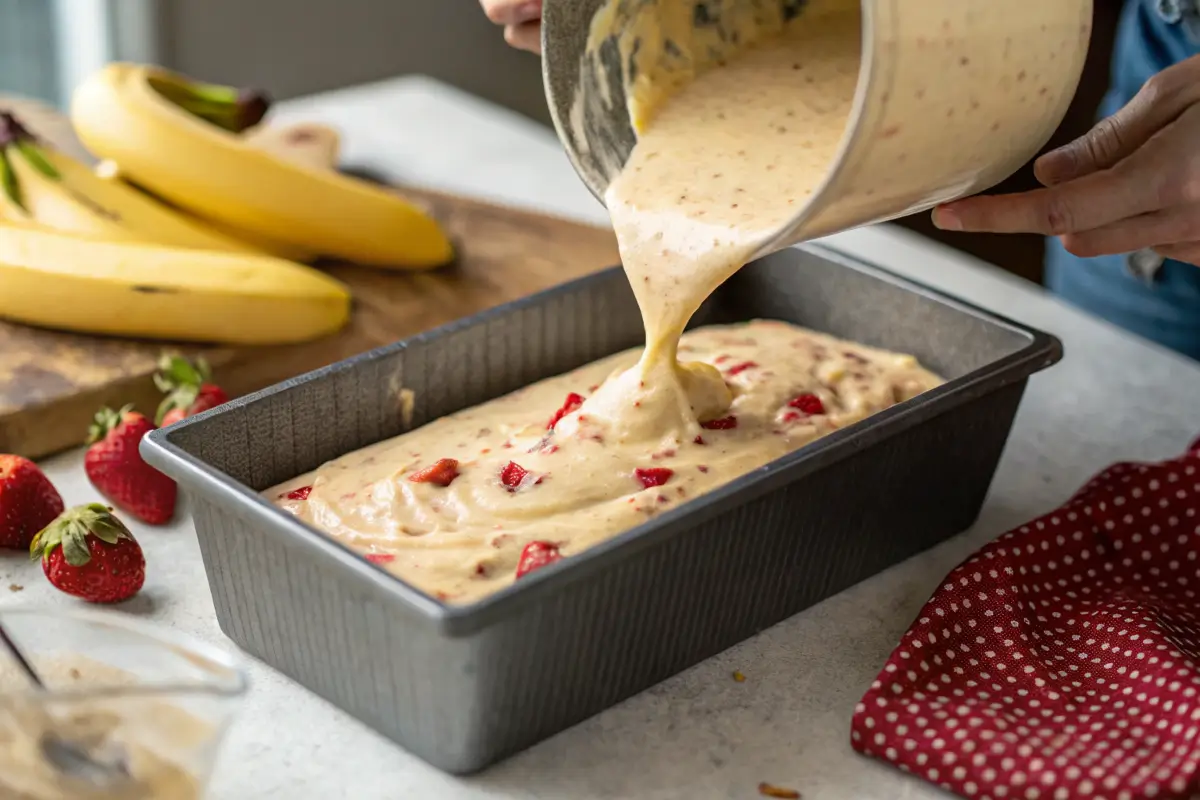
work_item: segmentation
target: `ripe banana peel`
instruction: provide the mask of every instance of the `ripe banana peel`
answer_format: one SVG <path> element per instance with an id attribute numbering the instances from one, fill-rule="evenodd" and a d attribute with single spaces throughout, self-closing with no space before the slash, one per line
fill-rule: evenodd
<path id="1" fill-rule="evenodd" d="M 111 161 L 102 161 L 96 165 L 95 174 L 103 180 L 117 182 L 151 199 L 184 218 L 190 219 L 227 238 L 238 242 L 241 249 L 298 262 L 308 262 L 313 260 L 317 254 L 282 242 L 270 241 L 264 237 L 207 220 L 201 220 L 180 209 L 171 206 L 164 200 L 155 197 L 145 190 L 125 180 L 116 163 Z"/>
<path id="2" fill-rule="evenodd" d="M 242 139 L 251 146 L 286 160 L 290 160 L 320 170 L 336 168 L 340 154 L 341 144 L 340 137 L 336 129 L 315 122 L 283 125 L 261 124 L 243 132 Z"/>
<path id="3" fill-rule="evenodd" d="M 284 159 L 290 159 L 313 168 L 333 170 L 337 166 L 340 150 L 340 135 L 332 128 L 314 122 L 288 125 L 261 124 L 242 132 L 243 139 L 254 147 Z M 261 252 L 294 261 L 305 262 L 314 260 L 317 254 L 285 242 L 273 241 L 261 235 L 204 219 L 202 223 L 224 235 L 244 242 Z M 102 161 L 95 168 L 96 174 L 107 180 L 125 180 L 117 164 L 112 161 Z M 149 195 L 142 187 L 126 182 L 131 187 Z M 187 216 L 187 212 L 174 207 L 177 213 Z M 161 198 L 154 198 L 165 204 Z"/>
<path id="4" fill-rule="evenodd" d="M 202 113 L 180 93 L 179 86 L 193 85 L 179 75 L 154 67 L 116 63 L 97 71 L 75 91 L 70 112 L 79 138 L 95 155 L 116 162 L 127 179 L 199 217 L 325 255 L 374 266 L 425 269 L 444 265 L 453 259 L 453 246 L 436 221 L 406 200 L 369 183 L 277 157 L 252 145 L 226 125 L 211 121 L 212 113 Z"/>
<path id="5" fill-rule="evenodd" d="M 224 235 L 198 222 L 189 220 L 125 185 L 102 180 L 86 165 L 37 141 L 11 113 L 2 112 L 0 119 L 0 217 L 18 221 L 27 221 L 68 233 L 116 241 L 149 241 L 170 246 L 247 253 L 263 253 L 260 249 Z"/>
<path id="6" fill-rule="evenodd" d="M 77 332 L 176 341 L 260 345 L 303 342 L 341 330 L 349 318 L 351 299 L 346 286 L 316 269 L 269 257 L 95 240 L 48 231 L 27 223 L 0 223 L 0 317 L 27 324 Z"/>

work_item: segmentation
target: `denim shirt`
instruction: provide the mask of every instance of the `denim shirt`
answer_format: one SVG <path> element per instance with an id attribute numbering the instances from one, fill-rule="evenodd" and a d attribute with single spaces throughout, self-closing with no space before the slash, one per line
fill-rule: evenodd
<path id="1" fill-rule="evenodd" d="M 1149 252 L 1081 259 L 1066 252 L 1056 238 L 1048 238 L 1046 252 L 1046 286 L 1067 301 L 1132 332 L 1200 360 L 1200 267 L 1160 258 Z M 1151 76 L 1180 61 L 1200 53 L 1200 0 L 1126 0 L 1117 34 L 1110 87 L 1099 109 L 1100 117 L 1109 116 L 1125 105 Z"/>

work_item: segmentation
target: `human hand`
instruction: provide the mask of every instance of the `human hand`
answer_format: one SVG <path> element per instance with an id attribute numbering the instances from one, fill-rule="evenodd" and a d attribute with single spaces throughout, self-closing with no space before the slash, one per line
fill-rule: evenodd
<path id="1" fill-rule="evenodd" d="M 1034 165 L 1036 177 L 1046 188 L 1020 193 L 969 198 L 938 207 L 933 212 L 934 225 L 945 230 L 1009 233 L 1036 233 L 1057 236 L 1069 252 L 1082 257 L 1129 253 L 1148 248 L 1164 257 L 1200 265 L 1200 117 L 1200 55 L 1176 64 L 1151 78 L 1127 105 L 1078 139 L 1039 158 Z"/>
<path id="2" fill-rule="evenodd" d="M 504 26 L 504 35 L 507 42 L 514 47 L 540 55 L 541 47 L 541 28 L 542 0 L 481 0 L 484 11 L 492 22 Z"/>

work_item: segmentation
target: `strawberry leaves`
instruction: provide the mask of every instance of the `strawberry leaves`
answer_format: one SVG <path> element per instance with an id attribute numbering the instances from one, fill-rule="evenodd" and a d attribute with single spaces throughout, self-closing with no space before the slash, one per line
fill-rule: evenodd
<path id="1" fill-rule="evenodd" d="M 54 550 L 61 546 L 64 560 L 72 567 L 83 567 L 91 561 L 91 552 L 88 541 L 89 534 L 110 545 L 116 545 L 123 539 L 134 539 L 133 535 L 123 523 L 111 513 L 111 509 L 100 503 L 92 503 L 67 510 L 35 536 L 30 546 L 31 560 L 48 559 Z"/>
<path id="2" fill-rule="evenodd" d="M 117 410 L 106 407 L 100 409 L 94 416 L 92 424 L 89 426 L 86 444 L 90 445 L 103 440 L 113 430 L 120 424 L 125 415 L 133 411 L 134 407 L 131 403 Z"/>
<path id="3" fill-rule="evenodd" d="M 154 383 L 166 396 L 157 408 L 155 418 L 156 424 L 161 426 L 168 413 L 178 409 L 186 412 L 196 401 L 203 385 L 211 381 L 211 370 L 204 358 L 198 358 L 193 362 L 181 356 L 164 355 L 159 364 L 159 372 L 154 375 Z"/>

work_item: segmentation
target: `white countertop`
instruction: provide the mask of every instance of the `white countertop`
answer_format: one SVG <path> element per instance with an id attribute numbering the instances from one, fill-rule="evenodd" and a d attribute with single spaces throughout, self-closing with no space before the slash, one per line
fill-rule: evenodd
<path id="1" fill-rule="evenodd" d="M 938 791 L 852 753 L 847 741 L 852 708 L 940 578 L 967 554 L 997 534 L 1065 500 L 1090 475 L 1116 460 L 1166 457 L 1180 452 L 1200 430 L 1200 366 L 1067 308 L 1034 286 L 900 229 L 884 226 L 830 237 L 828 244 L 1062 337 L 1067 354 L 1062 364 L 1032 380 L 984 512 L 973 530 L 801 614 L 469 780 L 442 775 L 260 663 L 251 663 L 252 690 L 225 747 L 210 794 L 219 800 L 318 799 L 365 800 L 503 798 L 706 798 L 755 798 L 760 780 L 795 788 L 808 800 L 895 800 L 945 797 Z M 607 215 L 576 179 L 552 132 L 518 116 L 423 78 L 405 78 L 291 102 L 280 108 L 283 118 L 325 120 L 343 129 L 347 161 L 371 164 L 396 180 L 480 196 L 604 224 Z M 191 520 L 183 508 L 178 522 L 166 529 L 135 528 L 149 561 L 146 589 L 120 609 L 204 638 L 227 643 L 216 624 Z M 0 595 L 0 604 L 74 602 L 50 588 L 35 565 L 19 555 L 0 559 L 0 585 L 22 584 L 25 591 Z M 70 505 L 94 499 L 76 451 L 46 462 L 47 471 Z M 746 674 L 743 684 L 730 679 L 734 669 Z"/>

